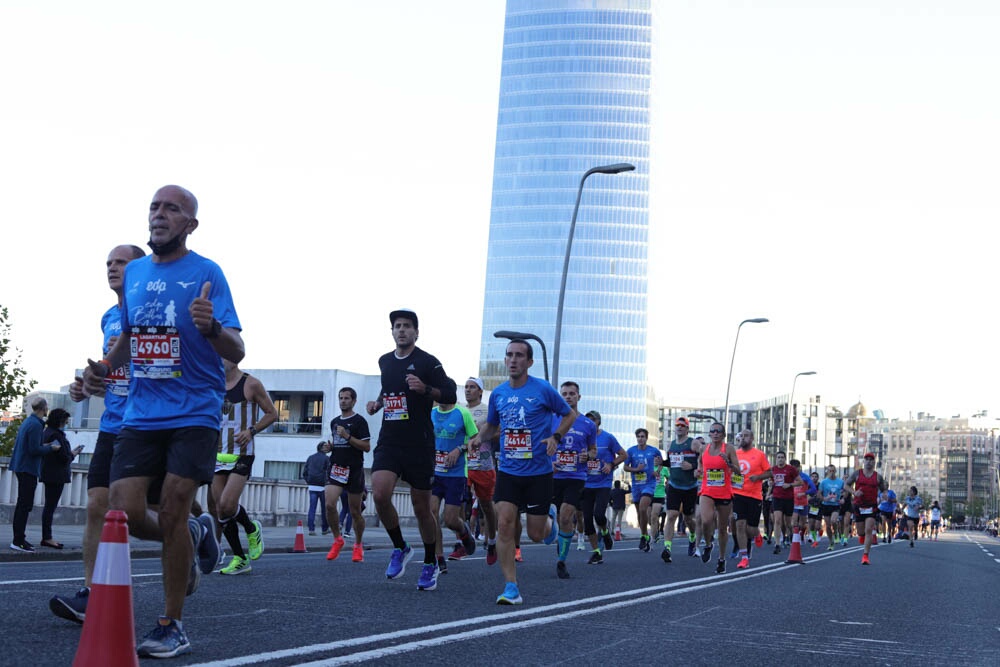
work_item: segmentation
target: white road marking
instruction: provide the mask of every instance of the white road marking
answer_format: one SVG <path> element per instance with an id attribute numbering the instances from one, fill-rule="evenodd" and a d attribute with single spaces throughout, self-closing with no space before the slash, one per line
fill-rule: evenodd
<path id="1" fill-rule="evenodd" d="M 24 580 L 0 581 L 0 585 L 14 585 L 27 584 L 68 582 L 77 581 L 82 582 L 85 577 L 79 576 L 80 577 L 56 578 Z M 163 573 L 149 573 L 145 574 L 133 574 L 132 578 L 149 577 L 161 577 Z"/>
<path id="2" fill-rule="evenodd" d="M 874 623 L 863 622 L 849 621 L 840 621 L 831 619 L 830 622 L 838 624 L 847 625 L 851 625 L 870 626 Z"/>
<path id="3" fill-rule="evenodd" d="M 476 630 L 432 637 L 403 644 L 365 651 L 305 664 L 299 667 L 328 666 L 363 662 L 454 642 L 481 637 L 481 627 L 488 623 L 498 623 L 490 626 L 493 633 L 543 625 L 609 610 L 636 605 L 681 594 L 712 588 L 752 578 L 773 574 L 788 569 L 782 561 L 762 566 L 750 572 L 735 572 L 657 586 L 620 592 L 505 613 L 493 614 L 404 630 L 268 652 L 203 663 L 197 663 L 197 667 L 233 667 L 276 660 L 300 657 L 321 652 L 326 652 L 442 631 L 477 626 Z M 863 548 L 859 547 L 807 557 L 806 562 L 816 562 L 857 552 Z M 552 613 L 579 606 L 584 608 L 562 613 Z M 540 617 L 510 622 L 513 618 L 539 616 Z"/>

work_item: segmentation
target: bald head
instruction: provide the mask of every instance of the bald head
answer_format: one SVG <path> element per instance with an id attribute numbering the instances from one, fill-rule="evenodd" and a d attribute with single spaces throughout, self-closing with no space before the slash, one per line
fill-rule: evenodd
<path id="1" fill-rule="evenodd" d="M 198 211 L 198 203 L 196 197 L 189 191 L 181 186 L 173 185 L 168 185 L 160 188 L 154 196 L 154 201 L 160 201 L 172 195 L 175 201 L 180 201 L 183 208 L 183 212 L 191 218 L 196 218 Z"/>

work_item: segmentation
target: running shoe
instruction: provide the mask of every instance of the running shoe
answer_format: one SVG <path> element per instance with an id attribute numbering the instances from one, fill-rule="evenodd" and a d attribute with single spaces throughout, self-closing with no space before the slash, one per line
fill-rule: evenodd
<path id="1" fill-rule="evenodd" d="M 706 544 L 702 552 L 701 558 L 703 563 L 707 563 L 711 559 L 711 555 L 714 547 L 714 542 Z"/>
<path id="2" fill-rule="evenodd" d="M 249 544 L 248 555 L 251 560 L 256 560 L 260 558 L 264 549 L 264 543 L 262 533 L 262 526 L 259 521 L 255 520 L 252 522 L 255 527 L 254 531 L 248 534 L 248 546 Z"/>
<path id="3" fill-rule="evenodd" d="M 406 566 L 412 558 L 414 554 L 413 549 L 408 545 L 403 549 L 395 548 L 392 553 L 390 561 L 386 571 L 386 575 L 388 579 L 395 579 L 402 575 L 405 571 Z"/>
<path id="4" fill-rule="evenodd" d="M 732 550 L 729 555 L 730 560 L 731 559 L 735 559 L 739 557 L 739 552 L 738 548 L 733 550 Z M 734 542 L 735 544 L 735 539 Z"/>
<path id="5" fill-rule="evenodd" d="M 726 571 L 726 562 L 724 558 L 720 558 L 717 562 L 717 566 L 715 570 L 715 574 L 724 574 Z"/>
<path id="6" fill-rule="evenodd" d="M 571 578 L 567 570 L 566 565 L 564 561 L 557 561 L 557 574 L 558 578 L 562 579 L 566 579 Z"/>
<path id="7" fill-rule="evenodd" d="M 890 533 L 886 538 L 887 545 L 892 543 L 892 537 Z"/>
<path id="8" fill-rule="evenodd" d="M 833 551 L 834 549 L 834 543 L 830 543 L 830 544 L 828 547 L 827 551 Z"/>
<path id="9" fill-rule="evenodd" d="M 817 540 L 812 543 L 812 548 L 818 548 L 819 546 L 819 541 Z"/>
<path id="10" fill-rule="evenodd" d="M 637 549 L 644 552 L 645 541 L 647 536 L 645 535 L 640 535 L 640 538 Z"/>
<path id="11" fill-rule="evenodd" d="M 873 545 L 877 545 L 878 543 L 878 537 L 877 535 L 873 533 L 872 536 L 872 543 Z"/>
<path id="12" fill-rule="evenodd" d="M 57 617 L 83 624 L 84 623 L 90 590 L 88 587 L 82 587 L 72 598 L 56 595 L 51 598 L 49 602 L 49 608 Z"/>
<path id="13" fill-rule="evenodd" d="M 462 545 L 467 555 L 470 556 L 474 555 L 477 549 L 477 543 L 466 525 L 466 530 L 465 537 L 461 538 Z"/>
<path id="14" fill-rule="evenodd" d="M 440 576 L 441 575 L 447 574 L 448 569 L 447 562 L 443 556 L 437 557 L 437 565 Z"/>
<path id="15" fill-rule="evenodd" d="M 912 541 L 910 541 L 910 547 L 913 548 L 914 548 L 914 542 Z"/>
<path id="16" fill-rule="evenodd" d="M 737 565 L 737 569 L 747 569 L 749 566 L 749 560 L 747 557 L 743 557 L 739 562 Z"/>
<path id="17" fill-rule="evenodd" d="M 27 540 L 23 539 L 16 542 L 11 542 L 9 546 L 12 550 L 19 551 L 27 553 L 34 553 L 35 551 L 34 547 Z"/>
<path id="18" fill-rule="evenodd" d="M 326 556 L 326 560 L 336 560 L 345 544 L 345 541 L 342 536 L 338 536 L 333 542 Z"/>
<path id="19" fill-rule="evenodd" d="M 605 550 L 609 550 L 613 549 L 614 541 L 609 531 L 604 531 L 601 535 Z"/>
<path id="20" fill-rule="evenodd" d="M 666 563 L 671 563 L 672 561 L 671 554 L 671 550 L 668 548 L 664 548 L 661 552 L 661 559 Z"/>
<path id="21" fill-rule="evenodd" d="M 215 534 L 215 522 L 213 517 L 207 513 L 202 513 L 195 521 L 200 524 L 203 530 L 200 540 L 197 543 L 197 554 L 200 568 L 203 574 L 210 574 L 218 564 L 220 547 Z"/>
<path id="22" fill-rule="evenodd" d="M 520 547 L 515 548 L 515 561 L 518 562 L 523 562 L 522 552 Z"/>
<path id="23" fill-rule="evenodd" d="M 497 561 L 496 544 L 487 544 L 486 549 L 486 561 L 487 565 L 494 565 Z"/>
<path id="24" fill-rule="evenodd" d="M 695 542 L 689 540 L 688 545 L 688 556 L 691 557 L 695 555 L 696 550 L 696 546 Z"/>
<path id="25" fill-rule="evenodd" d="M 754 539 L 754 546 L 760 549 L 763 545 L 764 541 L 761 535 L 757 534 Z"/>
<path id="26" fill-rule="evenodd" d="M 193 548 L 193 556 L 189 572 L 189 577 L 186 589 L 186 595 L 189 596 L 195 593 L 200 583 L 201 571 L 197 554 L 199 549 L 197 549 L 203 528 L 200 522 L 190 516 L 188 526 Z"/>
<path id="27" fill-rule="evenodd" d="M 359 563 L 364 561 L 364 551 L 362 543 L 355 543 L 352 550 L 352 562 Z"/>
<path id="28" fill-rule="evenodd" d="M 190 651 L 190 644 L 179 622 L 161 615 L 160 620 L 169 620 L 168 624 L 164 625 L 158 622 L 155 628 L 146 635 L 138 646 L 136 650 L 139 657 L 169 658 L 186 653 Z"/>
<path id="29" fill-rule="evenodd" d="M 773 552 L 773 554 L 777 555 L 781 553 L 781 546 L 779 545 L 775 545 Z"/>
<path id="30" fill-rule="evenodd" d="M 497 597 L 496 603 L 499 605 L 519 605 L 523 603 L 523 599 L 520 594 L 518 586 L 516 583 L 508 582 L 505 587 L 504 591 Z"/>
<path id="31" fill-rule="evenodd" d="M 431 591 L 436 589 L 439 572 L 437 564 L 427 564 L 425 563 L 422 568 L 420 576 L 418 579 L 417 588 L 419 590 Z"/>
<path id="32" fill-rule="evenodd" d="M 557 512 L 554 506 L 550 504 L 549 512 L 549 516 L 551 520 L 551 525 L 550 534 L 543 539 L 544 544 L 549 545 L 555 542 L 557 538 L 559 529 Z"/>
<path id="33" fill-rule="evenodd" d="M 468 555 L 466 550 L 462 543 L 456 543 L 452 552 L 448 556 L 448 560 L 458 561 L 461 560 Z"/>
<path id="34" fill-rule="evenodd" d="M 220 570 L 220 574 L 225 575 L 237 575 L 249 573 L 252 569 L 248 558 L 243 558 L 238 556 L 234 556 L 228 566 Z"/>
<path id="35" fill-rule="evenodd" d="M 868 554 L 864 554 L 862 558 L 862 565 L 870 565 L 869 555 Z"/>
<path id="36" fill-rule="evenodd" d="M 603 560 L 602 553 L 598 550 L 594 550 L 590 558 L 586 564 L 603 564 Z"/>
<path id="37" fill-rule="evenodd" d="M 642 543 L 642 550 L 647 553 L 651 550 L 651 538 L 647 535 L 643 536 L 644 540 Z"/>
<path id="38" fill-rule="evenodd" d="M 583 535 L 582 534 L 578 537 L 577 544 L 577 550 L 579 551 L 583 551 L 586 549 L 585 542 Z"/>

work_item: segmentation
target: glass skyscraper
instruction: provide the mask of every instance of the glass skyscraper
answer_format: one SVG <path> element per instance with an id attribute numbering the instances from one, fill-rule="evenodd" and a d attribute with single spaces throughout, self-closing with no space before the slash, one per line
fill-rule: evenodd
<path id="1" fill-rule="evenodd" d="M 557 302 L 569 228 L 580 178 L 591 167 L 626 162 L 634 164 L 637 170 L 615 175 L 594 174 L 586 180 L 577 220 L 564 303 L 559 381 L 575 380 L 581 386 L 581 414 L 593 409 L 602 413 L 603 427 L 629 447 L 634 429 L 655 422 L 647 394 L 647 271 L 649 146 L 652 21 L 651 0 L 508 0 L 506 8 L 480 362 L 482 376 L 489 390 L 507 378 L 503 362 L 506 340 L 494 338 L 495 330 L 514 330 L 532 333 L 544 340 L 550 356 L 553 352 Z M 542 354 L 536 345 L 533 375 L 544 377 Z"/>

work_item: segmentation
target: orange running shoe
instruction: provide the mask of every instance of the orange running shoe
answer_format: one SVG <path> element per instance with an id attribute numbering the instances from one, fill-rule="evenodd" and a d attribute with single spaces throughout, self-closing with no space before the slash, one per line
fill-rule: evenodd
<path id="1" fill-rule="evenodd" d="M 749 566 L 749 560 L 745 555 L 739 562 L 737 566 L 737 569 L 747 569 Z"/>
<path id="2" fill-rule="evenodd" d="M 329 560 L 335 560 L 339 556 L 340 552 L 344 545 L 345 541 L 342 536 L 338 536 L 334 541 L 330 549 L 327 554 L 326 559 Z"/>
<path id="3" fill-rule="evenodd" d="M 515 561 L 518 562 L 523 562 L 521 550 L 519 547 L 515 549 Z"/>
<path id="4" fill-rule="evenodd" d="M 352 556 L 352 562 L 360 563 L 364 561 L 364 554 L 363 547 L 362 543 L 355 543 L 353 547 Z"/>
<path id="5" fill-rule="evenodd" d="M 754 545 L 757 549 L 762 547 L 764 542 L 763 537 L 759 534 L 755 536 L 754 541 Z"/>
<path id="6" fill-rule="evenodd" d="M 862 558 L 862 565 L 870 565 L 869 555 L 868 554 L 864 554 Z"/>

